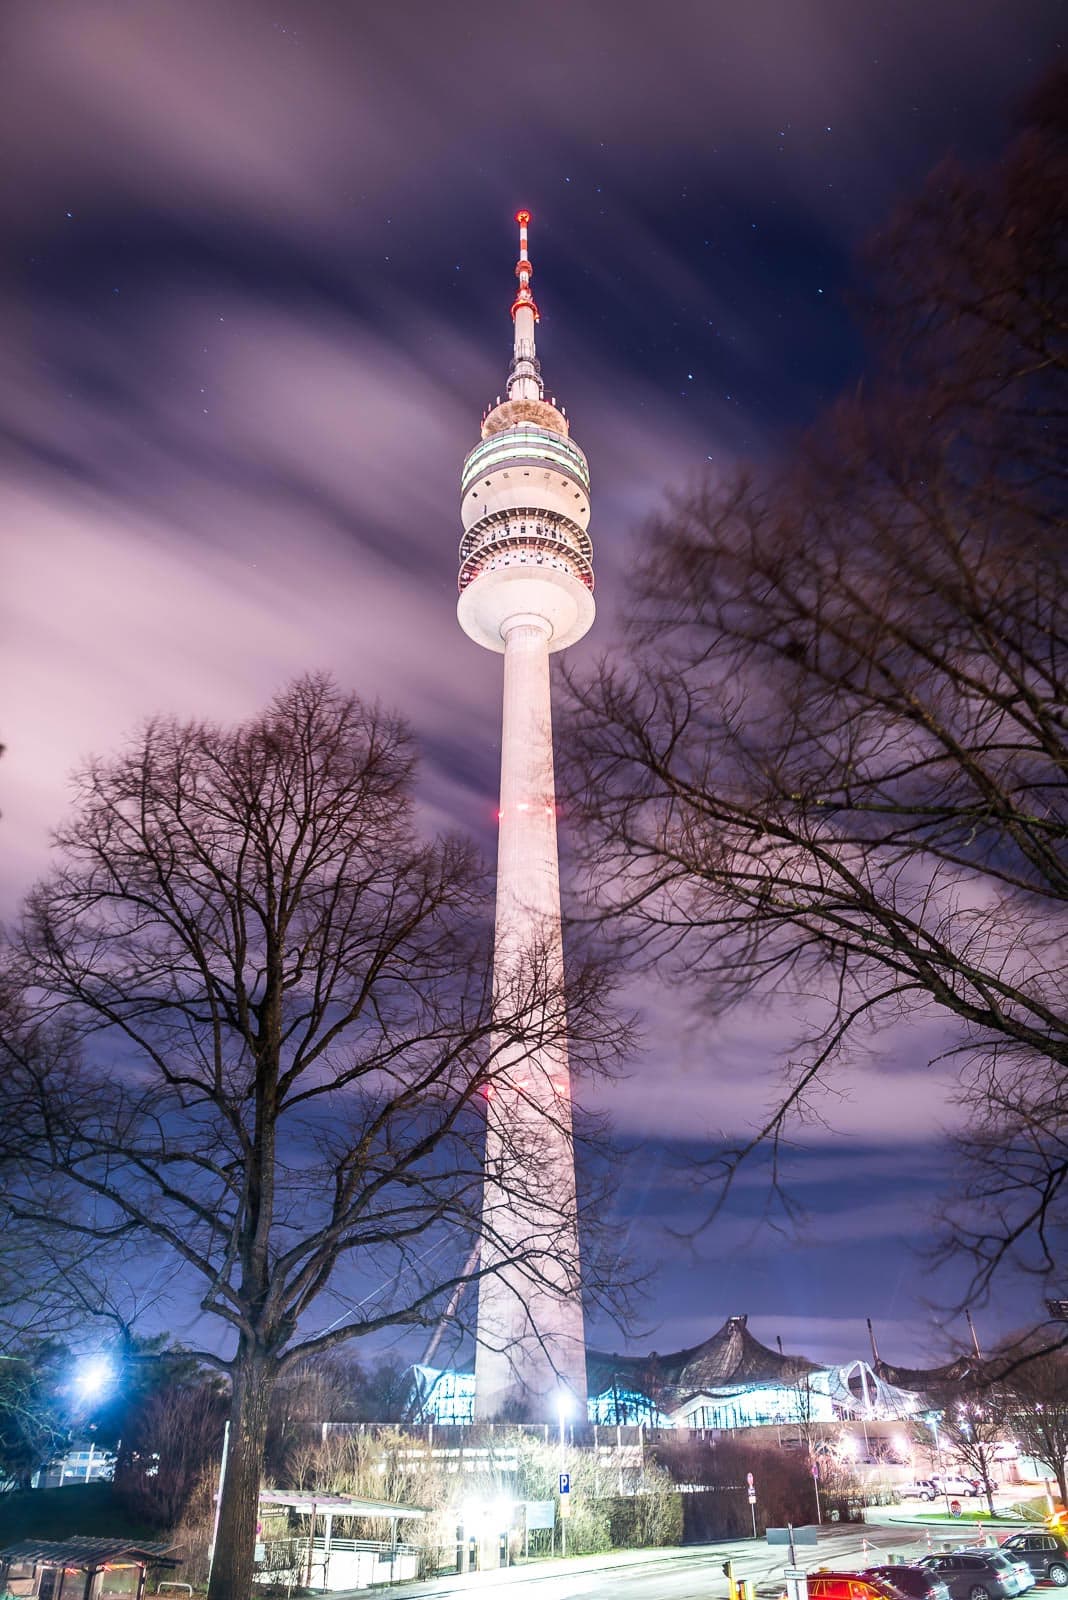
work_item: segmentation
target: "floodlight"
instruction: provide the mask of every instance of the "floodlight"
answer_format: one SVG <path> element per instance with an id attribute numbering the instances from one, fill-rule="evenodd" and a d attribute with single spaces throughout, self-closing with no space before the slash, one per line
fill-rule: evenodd
<path id="1" fill-rule="evenodd" d="M 107 1358 L 99 1356 L 88 1358 L 81 1363 L 77 1371 L 75 1380 L 77 1388 L 84 1399 L 92 1399 L 97 1397 L 113 1383 L 115 1376 L 114 1368 Z"/>

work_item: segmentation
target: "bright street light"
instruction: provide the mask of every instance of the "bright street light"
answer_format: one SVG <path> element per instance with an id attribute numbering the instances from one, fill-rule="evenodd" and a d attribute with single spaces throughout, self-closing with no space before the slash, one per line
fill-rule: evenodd
<path id="1" fill-rule="evenodd" d="M 112 1385 L 115 1379 L 115 1371 L 107 1357 L 89 1357 L 81 1363 L 75 1375 L 75 1384 L 82 1398 L 88 1400 L 96 1398 Z"/>

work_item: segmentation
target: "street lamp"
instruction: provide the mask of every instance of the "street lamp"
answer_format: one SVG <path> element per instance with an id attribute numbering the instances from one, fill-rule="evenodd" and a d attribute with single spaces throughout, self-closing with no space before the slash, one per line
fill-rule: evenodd
<path id="1" fill-rule="evenodd" d="M 75 1385 L 82 1399 L 87 1401 L 97 1398 L 114 1383 L 116 1374 L 111 1362 L 104 1356 L 89 1357 L 81 1362 L 75 1374 Z"/>
<path id="2" fill-rule="evenodd" d="M 945 1482 L 940 1445 L 939 1430 L 939 1424 L 942 1413 L 936 1410 L 931 1410 L 925 1414 L 925 1419 L 931 1429 L 934 1439 L 939 1479 L 946 1504 L 947 1515 L 952 1516 L 948 1490 L 945 1486 Z"/>

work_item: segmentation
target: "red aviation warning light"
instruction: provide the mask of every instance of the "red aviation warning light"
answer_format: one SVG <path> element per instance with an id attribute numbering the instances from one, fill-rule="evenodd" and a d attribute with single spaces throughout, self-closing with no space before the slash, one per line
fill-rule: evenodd
<path id="1" fill-rule="evenodd" d="M 533 271 L 528 252 L 527 227 L 531 219 L 530 211 L 521 208 L 515 215 L 515 219 L 519 226 L 519 258 L 515 270 L 520 286 L 511 310 L 513 322 L 518 310 L 525 307 L 531 310 L 535 323 L 539 320 L 539 313 L 530 288 L 530 282 Z"/>

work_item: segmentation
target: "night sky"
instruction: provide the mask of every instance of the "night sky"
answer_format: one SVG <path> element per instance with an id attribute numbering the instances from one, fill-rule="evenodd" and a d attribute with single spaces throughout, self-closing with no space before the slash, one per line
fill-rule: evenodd
<path id="1" fill-rule="evenodd" d="M 411 718 L 426 756 L 421 789 L 428 826 L 463 826 L 493 848 L 501 663 L 466 640 L 455 622 L 458 476 L 484 407 L 503 390 L 510 350 L 516 206 L 529 206 L 543 372 L 591 462 L 599 619 L 571 664 L 611 649 L 643 517 L 665 496 L 742 457 L 769 457 L 864 367 L 862 241 L 945 153 L 983 162 L 1004 143 L 1021 97 L 1060 52 L 1061 7 L 1036 0 L 596 0 L 567 3 L 240 3 L 236 0 L 7 0 L 0 120 L 6 157 L 0 407 L 5 452 L 3 617 L 2 910 L 8 917 L 47 858 L 49 833 L 65 812 L 68 772 L 89 752 L 109 753 L 153 711 L 233 720 L 257 710 L 290 676 L 317 667 Z M 722 1218 L 691 1247 L 669 1234 L 697 1223 L 709 1198 L 690 1192 L 687 1160 L 707 1154 L 718 1131 L 743 1132 L 772 1096 L 794 1019 L 756 1005 L 717 1023 L 641 979 L 631 992 L 645 1014 L 646 1051 L 605 1101 L 629 1154 L 620 1209 L 638 1262 L 664 1264 L 631 1347 L 666 1351 L 701 1339 L 731 1313 L 748 1312 L 757 1335 L 827 1360 L 866 1354 L 869 1314 L 888 1359 L 938 1357 L 961 1325 L 939 1332 L 928 1303 L 952 1300 L 956 1282 L 931 1276 L 911 1254 L 949 1177 L 941 1134 L 955 1116 L 931 1057 L 948 1040 L 935 1031 L 885 1035 L 845 1073 L 792 1159 L 793 1194 L 808 1210 L 799 1232 L 762 1225 L 767 1173 L 754 1165 Z M 1020 1290 L 976 1315 L 985 1337 L 1026 1322 L 1034 1303 Z M 180 1298 L 165 1309 L 173 1332 L 192 1330 Z M 618 1349 L 620 1335 L 598 1326 L 595 1339 Z"/>

